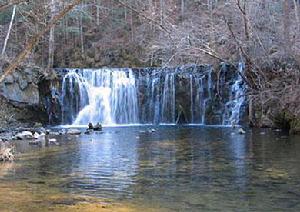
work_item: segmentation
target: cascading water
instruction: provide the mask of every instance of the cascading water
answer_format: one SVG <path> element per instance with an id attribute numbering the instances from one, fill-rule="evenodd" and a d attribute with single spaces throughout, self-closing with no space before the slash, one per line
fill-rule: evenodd
<path id="1" fill-rule="evenodd" d="M 90 122 L 95 123 L 99 122 L 106 125 L 119 124 L 134 124 L 139 122 L 138 117 L 138 111 L 136 82 L 131 70 L 125 71 L 106 69 L 93 70 L 87 69 L 83 69 L 85 70 L 77 71 L 72 70 L 64 77 L 62 94 L 70 93 L 71 99 L 65 95 L 62 96 L 63 100 L 61 101 L 64 103 L 70 101 L 74 103 L 74 96 L 79 93 L 79 98 L 80 106 L 76 106 L 79 111 L 75 110 L 68 111 L 69 105 L 66 109 L 64 104 L 62 105 L 64 118 L 66 112 L 71 113 L 73 118 L 77 114 L 76 120 L 72 119 L 71 122 L 75 125 L 84 125 Z M 73 90 L 74 84 L 77 88 L 77 92 Z M 80 100 L 84 98 L 84 101 Z"/>
<path id="2" fill-rule="evenodd" d="M 245 96 L 245 92 L 246 88 L 244 84 L 243 80 L 241 76 L 244 72 L 244 65 L 243 63 L 239 63 L 238 67 L 238 71 L 239 73 L 236 80 L 235 81 L 231 88 L 230 99 L 226 104 L 225 107 L 225 117 L 223 123 L 225 125 L 238 125 L 240 121 L 241 108 L 244 103 L 246 98 Z"/>
<path id="3" fill-rule="evenodd" d="M 176 95 L 175 90 L 175 74 L 173 73 L 167 73 L 165 77 L 163 92 L 162 101 L 162 108 L 161 112 L 162 112 L 161 116 L 162 118 L 161 122 L 165 124 L 175 124 L 175 118 L 176 120 L 175 113 L 175 107 L 176 109 L 175 102 Z"/>
<path id="4" fill-rule="evenodd" d="M 191 66 L 193 67 L 171 68 L 125 69 L 84 69 L 80 70 L 70 69 L 64 70 L 62 85 L 61 102 L 62 120 L 62 124 L 86 125 L 90 122 L 94 123 L 98 122 L 105 125 L 128 124 L 218 124 L 231 125 L 232 123 L 239 124 L 241 108 L 245 100 L 245 89 L 242 85 L 242 78 L 234 73 L 232 76 L 228 77 L 224 67 L 222 66 L 220 78 L 214 76 L 215 73 L 210 66 L 204 67 Z M 219 92 L 220 98 L 216 98 L 216 89 L 220 83 L 221 89 Z M 239 71 L 243 72 L 243 64 L 239 64 Z M 221 81 L 216 84 L 216 77 Z"/>

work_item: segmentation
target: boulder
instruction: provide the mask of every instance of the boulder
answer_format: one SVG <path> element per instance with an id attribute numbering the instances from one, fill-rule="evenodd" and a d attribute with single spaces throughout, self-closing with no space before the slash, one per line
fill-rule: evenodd
<path id="1" fill-rule="evenodd" d="M 33 139 L 34 137 L 32 133 L 33 132 L 28 131 L 24 131 L 15 135 L 15 138 L 19 140 L 29 139 Z"/>
<path id="2" fill-rule="evenodd" d="M 67 134 L 72 135 L 81 135 L 81 131 L 77 129 L 69 129 L 67 132 Z"/>
<path id="3" fill-rule="evenodd" d="M 240 128 L 238 132 L 240 133 L 238 134 L 246 134 L 246 131 L 242 128 Z"/>
<path id="4" fill-rule="evenodd" d="M 102 131 L 102 125 L 99 123 L 97 123 L 94 127 L 93 129 L 96 131 Z"/>
<path id="5" fill-rule="evenodd" d="M 60 135 L 60 132 L 51 132 L 53 131 L 49 132 L 48 136 L 49 135 L 58 136 Z"/>
<path id="6" fill-rule="evenodd" d="M 52 139 L 49 139 L 49 144 L 59 145 L 60 144 L 56 141 L 58 140 L 54 138 L 50 138 Z"/>
<path id="7" fill-rule="evenodd" d="M 39 139 L 40 135 L 39 133 L 35 132 L 33 135 L 34 140 L 35 139 Z"/>
<path id="8" fill-rule="evenodd" d="M 34 124 L 34 128 L 42 128 L 43 126 L 41 123 L 37 122 Z"/>
<path id="9" fill-rule="evenodd" d="M 88 129 L 91 129 L 89 130 L 94 129 L 94 127 L 92 123 L 89 123 L 88 125 Z"/>

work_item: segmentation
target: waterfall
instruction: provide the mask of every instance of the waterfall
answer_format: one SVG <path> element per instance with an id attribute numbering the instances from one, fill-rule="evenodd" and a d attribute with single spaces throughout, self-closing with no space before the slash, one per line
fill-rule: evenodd
<path id="1" fill-rule="evenodd" d="M 167 73 L 165 77 L 163 92 L 162 99 L 162 118 L 161 122 L 165 124 L 175 124 L 175 100 L 176 96 L 175 91 L 175 74 L 173 73 Z"/>
<path id="2" fill-rule="evenodd" d="M 63 104 L 62 106 L 64 113 L 68 112 L 71 113 L 71 123 L 75 125 L 85 125 L 90 122 L 95 123 L 99 122 L 106 125 L 121 124 L 134 124 L 139 122 L 138 117 L 138 107 L 136 82 L 131 70 L 125 71 L 121 70 L 103 69 L 95 70 L 86 69 L 79 71 L 70 70 L 63 80 L 62 103 L 69 102 L 67 105 Z M 76 111 L 70 109 L 71 104 L 76 105 Z M 77 114 L 76 119 L 72 118 Z M 76 91 L 72 88 L 77 87 Z"/>
<path id="3" fill-rule="evenodd" d="M 238 66 L 238 70 L 239 74 L 238 73 L 237 78 L 231 87 L 230 98 L 228 102 L 226 103 L 225 108 L 225 117 L 223 123 L 225 125 L 236 125 L 240 124 L 240 122 L 241 108 L 245 101 L 246 100 L 245 93 L 246 88 L 244 84 L 243 80 L 241 76 L 244 72 L 244 64 L 239 62 Z"/>
<path id="4" fill-rule="evenodd" d="M 194 109 L 194 105 L 193 90 L 193 75 L 190 75 L 190 95 L 191 99 L 190 97 L 191 110 L 190 108 L 191 112 L 191 123 L 194 123 L 194 113 L 195 113 Z"/>
<path id="5" fill-rule="evenodd" d="M 211 66 L 196 66 L 176 68 L 156 68 L 134 69 L 127 68 L 113 69 L 108 68 L 98 69 L 64 69 L 61 86 L 61 119 L 63 124 L 86 125 L 90 122 L 94 123 L 98 122 L 105 125 L 132 124 L 175 124 L 179 123 L 188 124 L 223 124 L 225 125 L 238 124 L 241 116 L 241 108 L 245 101 L 245 91 L 242 78 L 234 72 L 227 71 L 225 65 L 221 65 L 220 78 L 216 77 L 216 73 Z M 238 71 L 242 73 L 244 68 L 242 62 L 238 67 Z M 219 94 L 216 93 L 218 85 L 220 90 Z M 216 84 L 215 79 L 221 80 Z M 217 95 L 221 95 L 218 99 Z"/>

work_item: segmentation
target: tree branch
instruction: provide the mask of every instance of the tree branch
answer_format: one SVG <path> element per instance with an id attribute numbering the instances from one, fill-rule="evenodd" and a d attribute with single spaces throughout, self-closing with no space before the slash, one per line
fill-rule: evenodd
<path id="1" fill-rule="evenodd" d="M 11 0 L 8 4 L 4 4 L 0 5 L 0 11 L 4 10 L 14 5 L 20 4 L 21 3 L 28 2 L 28 0 Z"/>
<path id="2" fill-rule="evenodd" d="M 53 18 L 49 23 L 42 31 L 38 33 L 26 44 L 25 48 L 12 62 L 4 71 L 3 75 L 0 78 L 0 83 L 4 80 L 7 75 L 11 73 L 28 57 L 32 50 L 39 41 L 44 35 L 46 33 L 50 30 L 53 25 L 54 25 L 70 11 L 77 5 L 81 3 L 82 0 L 74 0 L 71 4 L 66 7 L 59 13 L 55 16 Z"/>

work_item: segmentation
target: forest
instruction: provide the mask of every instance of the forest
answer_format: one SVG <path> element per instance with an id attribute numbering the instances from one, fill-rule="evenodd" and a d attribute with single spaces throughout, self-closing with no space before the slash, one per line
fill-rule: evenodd
<path id="1" fill-rule="evenodd" d="M 22 67 L 30 67 L 39 68 L 45 70 L 58 67 L 81 68 L 120 67 L 163 67 L 178 66 L 188 64 L 212 64 L 217 67 L 221 62 L 232 64 L 241 61 L 246 62 L 246 71 L 242 76 L 248 87 L 248 94 L 255 109 L 258 122 L 254 125 L 263 125 L 276 119 L 279 122 L 292 122 L 299 117 L 299 74 L 300 46 L 299 1 L 295 0 L 274 1 L 262 0 L 264 1 L 231 0 L 221 1 L 217 0 L 197 1 L 167 1 L 163 0 L 139 1 L 135 0 L 127 1 L 118 0 L 112 1 L 99 0 L 91 1 L 2 1 L 0 9 L 1 13 L 1 65 L 4 75 Z M 284 110 L 284 114 L 277 113 Z M 255 117 L 255 111 L 251 116 Z M 283 121 L 277 119 L 288 119 Z"/>

